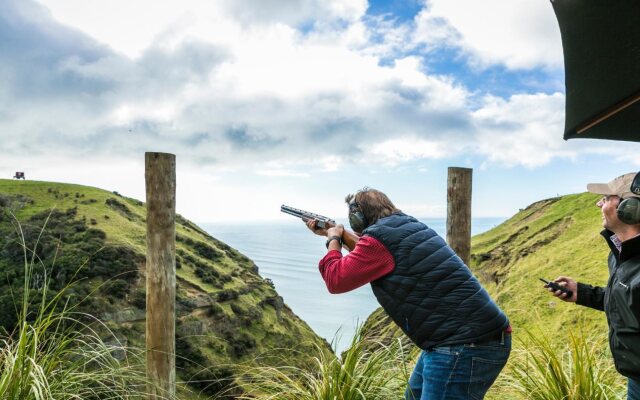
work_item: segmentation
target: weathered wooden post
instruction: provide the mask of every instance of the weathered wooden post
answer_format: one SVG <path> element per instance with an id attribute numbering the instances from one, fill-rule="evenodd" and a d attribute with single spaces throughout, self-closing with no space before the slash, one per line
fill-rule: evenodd
<path id="1" fill-rule="evenodd" d="M 447 216 L 446 239 L 449 245 L 460 257 L 468 266 L 470 261 L 471 237 L 471 209 L 472 187 L 472 169 L 468 168 L 448 167 L 447 196 Z"/>
<path id="2" fill-rule="evenodd" d="M 146 346 L 147 376 L 149 380 L 148 391 L 150 400 L 169 398 L 175 394 L 175 300 L 176 286 L 175 263 L 175 195 L 176 191 L 175 154 L 146 152 L 145 157 L 145 169 L 147 216 L 146 295 Z"/>

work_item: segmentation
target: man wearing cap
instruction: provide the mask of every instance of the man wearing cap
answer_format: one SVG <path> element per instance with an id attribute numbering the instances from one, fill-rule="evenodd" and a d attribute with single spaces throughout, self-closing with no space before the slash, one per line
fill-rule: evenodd
<path id="1" fill-rule="evenodd" d="M 559 290 L 548 289 L 555 296 L 565 301 L 605 311 L 609 328 L 609 342 L 616 369 L 628 379 L 628 400 L 640 400 L 640 173 L 630 173 L 618 177 L 606 184 L 590 184 L 586 187 L 589 192 L 604 195 L 596 204 L 601 210 L 604 229 L 601 233 L 611 250 L 608 258 L 609 278 L 607 287 L 599 287 L 577 282 L 571 278 L 564 276 L 558 277 L 555 281 L 573 292 L 571 297 Z"/>

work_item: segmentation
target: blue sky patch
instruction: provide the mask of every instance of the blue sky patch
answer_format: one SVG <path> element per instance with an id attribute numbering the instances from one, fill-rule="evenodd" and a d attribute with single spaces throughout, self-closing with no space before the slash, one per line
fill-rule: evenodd
<path id="1" fill-rule="evenodd" d="M 423 2 L 418 0 L 369 0 L 369 6 L 366 13 L 371 16 L 377 16 L 391 14 L 401 22 L 412 21 L 415 16 L 420 12 L 423 7 Z"/>
<path id="2" fill-rule="evenodd" d="M 471 66 L 466 55 L 462 54 L 461 50 L 453 48 L 442 48 L 423 55 L 425 72 L 432 75 L 444 75 L 453 77 L 455 82 L 465 86 L 468 90 L 482 94 L 490 93 L 503 98 L 507 98 L 514 94 L 521 93 L 540 93 L 551 94 L 557 92 L 564 92 L 564 74 L 562 70 L 551 70 L 540 68 L 528 70 L 510 70 L 502 65 L 495 65 L 484 68 Z"/>

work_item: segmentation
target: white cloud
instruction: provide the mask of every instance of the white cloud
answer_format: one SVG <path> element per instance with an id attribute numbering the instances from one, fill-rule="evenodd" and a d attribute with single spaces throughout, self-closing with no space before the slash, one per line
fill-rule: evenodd
<path id="1" fill-rule="evenodd" d="M 381 162 L 390 166 L 395 166 L 403 162 L 426 158 L 431 159 L 437 159 L 447 157 L 453 157 L 459 152 L 445 140 L 439 142 L 427 140 L 416 137 L 404 137 L 381 142 L 374 145 L 370 150 L 373 158 Z"/>
<path id="2" fill-rule="evenodd" d="M 537 167 L 546 164 L 554 158 L 570 158 L 575 157 L 575 153 L 567 147 L 561 137 L 564 126 L 564 95 L 558 93 L 551 95 L 542 94 L 524 95 L 515 95 L 507 100 L 490 96 L 485 98 L 483 106 L 472 114 L 477 127 L 478 135 L 476 139 L 477 152 L 486 156 L 490 161 L 502 163 L 509 166 L 522 165 L 529 167 Z"/>
<path id="3" fill-rule="evenodd" d="M 133 3 L 42 0 L 57 19 L 88 33 L 71 30 L 50 18 L 36 5 L 15 20 L 20 29 L 14 53 L 0 54 L 0 77 L 11 84 L 0 88 L 0 150 L 7 153 L 61 156 L 84 155 L 134 157 L 148 150 L 173 152 L 190 165 L 223 171 L 248 169 L 269 177 L 303 177 L 314 173 L 338 171 L 351 164 L 397 166 L 414 160 L 452 158 L 463 154 L 503 165 L 537 167 L 557 158 L 574 159 L 579 153 L 602 151 L 586 145 L 568 146 L 561 140 L 563 95 L 521 94 L 505 99 L 469 90 L 451 77 L 427 73 L 421 55 L 402 53 L 415 44 L 403 42 L 411 33 L 412 25 L 390 24 L 383 19 L 372 24 L 363 17 L 367 3 L 361 0 L 295 1 L 283 13 L 279 2 L 269 0 L 250 10 L 245 1 L 226 0 L 220 3 L 191 0 L 178 4 L 154 3 L 138 30 L 135 25 L 146 2 Z M 434 2 L 416 18 L 417 33 L 422 39 L 461 46 L 482 63 L 503 63 L 514 68 L 558 64 L 540 45 L 559 41 L 551 6 L 516 1 L 512 4 L 493 0 L 479 5 L 469 1 Z M 47 62 L 39 64 L 30 54 L 47 54 Z M 5 11 L 7 19 L 20 2 L 13 0 Z M 96 42 L 94 38 L 112 47 L 116 52 Z M 5 23 L 0 28 L 15 34 Z M 20 136 L 19 142 L 6 139 Z"/>
<path id="4" fill-rule="evenodd" d="M 150 45 L 156 36 L 169 26 L 190 14 L 189 9 L 194 9 L 205 15 L 217 14 L 214 7 L 206 7 L 206 1 L 200 1 L 186 0 L 182 2 L 183 7 L 176 7 L 177 2 L 159 2 L 116 0 L 102 1 L 63 0 L 40 0 L 41 3 L 48 7 L 55 18 L 66 25 L 74 27 L 88 34 L 99 41 L 110 46 L 115 50 L 131 57 L 137 56 Z"/>
<path id="5" fill-rule="evenodd" d="M 293 170 L 271 169 L 261 170 L 257 171 L 258 176 L 259 175 L 275 177 L 307 177 L 311 176 L 308 173 L 300 172 Z"/>
<path id="6" fill-rule="evenodd" d="M 282 201 L 326 215 L 345 215 L 341 196 L 365 185 L 393 187 L 409 181 L 429 182 L 429 190 L 421 198 L 429 203 L 416 203 L 414 190 L 402 209 L 414 215 L 443 215 L 445 195 L 437 197 L 438 169 L 450 159 L 471 166 L 537 168 L 561 160 L 581 160 L 592 155 L 626 165 L 640 165 L 633 145 L 595 141 L 562 141 L 564 100 L 561 94 L 513 92 L 505 81 L 500 96 L 465 86 L 455 70 L 430 73 L 429 57 L 441 55 L 434 50 L 445 47 L 457 54 L 445 64 L 474 61 L 478 78 L 483 80 L 481 68 L 491 65 L 507 65 L 513 78 L 521 68 L 558 68 L 561 64 L 560 39 L 551 7 L 547 2 L 517 0 L 505 1 L 436 0 L 411 23 L 365 15 L 365 0 L 219 0 L 186 0 L 181 2 L 54 0 L 0 0 L 0 46 L 0 169 L 4 171 L 26 170 L 27 178 L 78 182 L 144 199 L 143 152 L 164 151 L 178 155 L 178 211 L 195 220 L 252 220 L 278 216 Z M 49 6 L 55 20 L 41 4 Z"/>
<path id="7" fill-rule="evenodd" d="M 426 43 L 428 47 L 443 45 L 455 45 L 461 47 L 478 65 L 502 64 L 512 69 L 523 68 L 527 69 L 541 66 L 555 68 L 561 68 L 563 60 L 560 33 L 552 6 L 548 1 L 530 0 L 514 0 L 510 1 L 496 0 L 426 0 L 426 7 L 416 18 L 416 34 L 414 40 Z"/>
<path id="8" fill-rule="evenodd" d="M 419 217 L 441 217 L 442 215 L 446 215 L 447 205 L 443 202 L 437 204 L 425 203 L 404 203 L 402 206 L 402 211 L 410 215 L 413 215 Z"/>
<path id="9" fill-rule="evenodd" d="M 262 167 L 256 171 L 257 175 L 272 177 L 310 177 L 309 173 L 305 172 L 300 172 L 299 167 L 297 169 L 295 164 L 286 163 L 286 162 L 275 161 L 265 163 Z"/>
<path id="10" fill-rule="evenodd" d="M 37 0 L 50 9 L 53 15 L 58 21 L 87 33 L 97 40 L 110 46 L 118 52 L 134 58 L 139 56 L 156 41 L 172 43 L 172 36 L 187 28 L 190 33 L 215 43 L 236 39 L 238 25 L 229 22 L 239 22 L 241 28 L 276 24 L 294 26 L 310 21 L 330 24 L 337 20 L 353 21 L 359 19 L 366 11 L 366 0 L 332 0 L 328 1 L 312 0 L 223 0 L 214 2 L 206 0 L 184 0 L 178 1 L 126 0 L 93 1 L 79 0 Z"/>

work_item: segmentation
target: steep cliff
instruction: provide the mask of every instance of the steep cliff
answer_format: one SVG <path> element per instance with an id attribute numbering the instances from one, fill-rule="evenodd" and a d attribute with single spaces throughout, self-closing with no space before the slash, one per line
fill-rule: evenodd
<path id="1" fill-rule="evenodd" d="M 144 348 L 145 322 L 145 279 L 146 209 L 141 201 L 121 196 L 117 193 L 84 186 L 47 182 L 0 180 L 0 330 L 13 331 L 16 320 L 16 304 L 20 301 L 23 284 L 25 256 L 21 242 L 26 244 L 28 261 L 33 254 L 38 267 L 31 279 L 30 287 L 35 300 L 45 282 L 49 285 L 51 295 L 71 284 L 64 292 L 69 305 L 79 304 L 80 310 L 100 318 L 128 346 Z M 238 364 L 303 365 L 309 362 L 308 355 L 317 353 L 315 346 L 329 350 L 329 346 L 287 307 L 270 282 L 259 275 L 257 266 L 247 257 L 211 236 L 188 220 L 178 216 L 176 223 L 177 312 L 176 321 L 178 381 L 190 381 L 191 388 L 206 395 L 222 392 L 239 393 L 242 383 L 235 379 Z"/>

